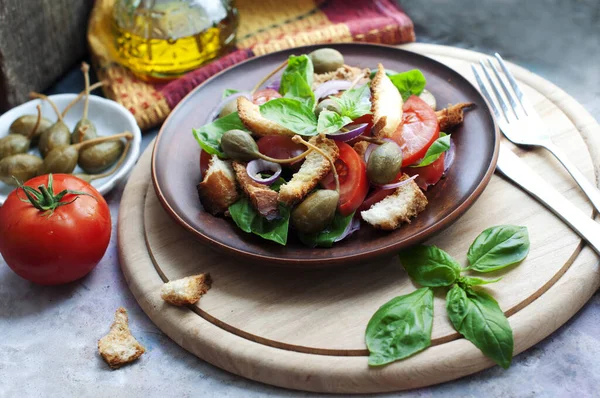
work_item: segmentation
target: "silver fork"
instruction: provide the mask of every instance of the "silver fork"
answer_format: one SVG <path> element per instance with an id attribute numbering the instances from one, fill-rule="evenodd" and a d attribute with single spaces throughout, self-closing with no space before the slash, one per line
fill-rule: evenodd
<path id="1" fill-rule="evenodd" d="M 480 59 L 480 65 L 496 100 L 494 101 L 475 65 L 471 65 L 474 75 L 482 93 L 489 103 L 495 116 L 502 133 L 512 142 L 518 145 L 535 146 L 543 147 L 552 153 L 567 170 L 590 200 L 596 211 L 600 212 L 600 190 L 587 179 L 581 172 L 551 140 L 548 134 L 548 129 L 522 92 L 514 77 L 507 67 L 499 54 L 494 54 L 504 74 L 504 79 L 490 57 L 487 60 L 489 67 Z M 512 87 L 512 91 L 507 87 L 505 80 Z M 489 69 L 493 72 L 495 79 L 491 76 Z M 505 99 L 500 91 L 504 93 Z"/>

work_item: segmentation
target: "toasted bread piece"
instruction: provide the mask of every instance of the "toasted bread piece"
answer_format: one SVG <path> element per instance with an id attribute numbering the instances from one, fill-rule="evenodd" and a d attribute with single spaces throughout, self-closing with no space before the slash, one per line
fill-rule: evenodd
<path id="1" fill-rule="evenodd" d="M 261 215 L 269 220 L 275 219 L 279 215 L 278 206 L 278 193 L 267 186 L 259 183 L 251 179 L 247 172 L 245 164 L 234 161 L 233 166 L 238 181 L 242 189 L 249 198 L 254 207 Z"/>
<path id="2" fill-rule="evenodd" d="M 379 202 L 374 204 L 367 210 L 361 212 L 361 218 L 376 228 L 386 230 L 393 230 L 399 227 L 403 223 L 410 223 L 410 219 L 423 211 L 428 203 L 427 199 L 415 182 L 413 181 L 396 189 L 396 191 Z M 409 178 L 405 173 L 401 180 Z"/>
<path id="3" fill-rule="evenodd" d="M 402 121 L 402 114 L 403 100 L 398 90 L 385 73 L 385 70 L 382 64 L 378 64 L 378 70 L 371 83 L 372 110 L 373 114 L 373 125 L 372 132 L 375 137 L 380 138 L 390 138 Z"/>
<path id="4" fill-rule="evenodd" d="M 365 160 L 365 154 L 367 149 L 370 144 L 369 142 L 365 141 L 360 141 L 356 143 L 353 146 L 354 151 L 364 160 Z"/>
<path id="5" fill-rule="evenodd" d="M 443 109 L 436 112 L 436 114 L 441 131 L 445 131 L 463 122 L 464 118 L 464 109 L 474 105 L 471 103 L 459 103 L 457 104 L 448 106 L 448 107 Z"/>
<path id="6" fill-rule="evenodd" d="M 234 203 L 239 199 L 235 176 L 230 162 L 219 159 L 217 155 L 213 155 L 210 160 L 209 165 L 203 180 L 197 187 L 198 193 L 201 201 L 205 209 L 212 214 L 215 215 L 226 212 L 228 207 Z"/>
<path id="7" fill-rule="evenodd" d="M 140 357 L 145 352 L 145 348 L 139 344 L 137 340 L 131 335 L 128 325 L 128 319 L 127 312 L 123 307 L 119 307 L 116 311 L 115 315 L 115 319 L 108 334 L 98 341 L 98 348 L 99 352 L 103 358 L 111 368 L 116 369 L 123 365 L 133 361 Z"/>
<path id="8" fill-rule="evenodd" d="M 346 65 L 344 65 L 334 71 L 320 74 L 314 74 L 314 78 L 312 88 L 315 89 L 321 84 L 328 81 L 333 80 L 340 80 L 353 81 L 360 77 L 367 80 L 370 74 L 370 70 L 367 68 L 363 69 Z M 360 85 L 361 81 L 358 82 Z"/>
<path id="9" fill-rule="evenodd" d="M 238 97 L 237 104 L 238 114 L 242 122 L 254 135 L 261 136 L 270 136 L 275 135 L 292 136 L 296 134 L 292 131 L 270 120 L 263 117 L 260 112 L 260 107 L 244 97 Z"/>
<path id="10" fill-rule="evenodd" d="M 200 297 L 206 293 L 210 288 L 212 283 L 209 273 L 205 274 L 200 274 L 187 277 L 165 283 L 161 288 L 161 298 L 168 303 L 178 306 L 189 304 L 193 304 L 199 301 Z"/>
<path id="11" fill-rule="evenodd" d="M 315 188 L 318 182 L 322 179 L 330 172 L 331 168 L 330 162 L 315 150 L 307 155 L 298 172 L 294 174 L 291 180 L 285 184 L 281 186 L 279 193 L 278 200 L 288 206 L 290 206 L 302 200 L 309 192 Z M 339 150 L 334 141 L 323 136 L 314 136 L 308 142 L 316 146 L 331 157 L 335 161 L 339 156 Z"/>

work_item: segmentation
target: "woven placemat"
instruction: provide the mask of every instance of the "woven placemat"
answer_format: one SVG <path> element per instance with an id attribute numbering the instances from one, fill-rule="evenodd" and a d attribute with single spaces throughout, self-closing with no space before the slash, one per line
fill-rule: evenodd
<path id="1" fill-rule="evenodd" d="M 114 0 L 97 0 L 91 15 L 88 33 L 88 39 L 98 77 L 107 82 L 104 88 L 105 95 L 123 105 L 133 113 L 142 131 L 159 125 L 186 94 L 210 77 L 226 68 L 249 58 L 288 48 L 312 44 L 357 41 L 388 44 L 397 44 L 414 41 L 415 37 L 412 20 L 390 0 L 328 0 L 324 1 L 308 0 L 283 1 L 279 0 L 237 0 L 236 4 L 240 17 L 236 48 L 232 52 L 166 84 L 153 84 L 138 79 L 129 70 L 118 63 L 119 59 L 111 32 L 111 16 Z"/>

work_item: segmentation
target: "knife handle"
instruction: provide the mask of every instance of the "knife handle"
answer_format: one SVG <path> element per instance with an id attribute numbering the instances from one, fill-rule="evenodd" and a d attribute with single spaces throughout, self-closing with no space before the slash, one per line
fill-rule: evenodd
<path id="1" fill-rule="evenodd" d="M 497 167 L 499 171 L 544 205 L 569 226 L 580 236 L 587 241 L 592 249 L 600 255 L 600 225 L 576 207 L 536 173 L 507 147 L 503 147 L 500 151 Z"/>

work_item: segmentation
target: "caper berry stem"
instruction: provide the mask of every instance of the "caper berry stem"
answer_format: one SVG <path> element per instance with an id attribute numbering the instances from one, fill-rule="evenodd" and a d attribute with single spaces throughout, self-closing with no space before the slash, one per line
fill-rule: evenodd
<path id="1" fill-rule="evenodd" d="M 359 140 L 369 142 L 378 145 L 383 145 L 386 141 L 381 140 L 376 138 L 365 136 L 359 135 L 361 136 L 357 137 Z"/>
<path id="2" fill-rule="evenodd" d="M 288 59 L 281 64 L 277 67 L 260 81 L 256 84 L 250 93 L 251 95 L 255 93 L 265 82 L 275 74 L 282 69 L 287 66 L 288 62 Z"/>
<path id="3" fill-rule="evenodd" d="M 40 125 L 42 117 L 41 114 L 41 106 L 38 104 L 36 107 L 37 112 L 37 116 L 36 123 L 29 134 L 27 135 L 27 139 L 31 140 L 37 131 Z"/>
<path id="4" fill-rule="evenodd" d="M 79 93 L 65 108 L 62 113 L 63 118 L 73 106 L 86 94 L 85 90 Z M 101 81 L 89 86 L 88 92 L 90 93 L 94 90 L 105 85 L 107 81 Z"/>
<path id="5" fill-rule="evenodd" d="M 58 120 L 59 121 L 64 123 L 62 115 L 58 109 L 55 103 L 47 96 L 43 94 L 35 92 L 31 92 L 30 95 L 31 98 L 38 98 L 46 101 L 51 105 L 57 116 Z"/>
<path id="6" fill-rule="evenodd" d="M 133 134 L 129 132 L 125 132 L 110 136 L 100 137 L 96 138 L 76 144 L 72 145 L 79 150 L 85 147 L 108 141 L 112 141 L 120 139 L 125 137 L 128 141 L 133 139 Z"/>
<path id="7" fill-rule="evenodd" d="M 85 99 L 83 112 L 82 119 L 87 119 L 89 103 L 90 88 L 89 73 L 89 66 L 90 65 L 83 61 L 81 69 L 84 75 L 85 88 L 84 93 L 85 91 Z"/>
<path id="8" fill-rule="evenodd" d="M 304 159 L 309 153 L 313 151 L 314 150 L 310 148 L 301 154 L 292 158 L 284 159 L 279 159 L 270 157 L 259 152 L 257 153 L 258 157 L 264 160 L 269 161 L 274 163 L 285 164 L 289 164 Z"/>
<path id="9" fill-rule="evenodd" d="M 328 160 L 331 166 L 335 181 L 336 185 L 336 191 L 339 195 L 340 189 L 339 177 L 336 169 L 334 160 L 326 153 L 322 150 L 316 146 L 306 141 L 298 135 L 292 136 L 292 141 L 296 143 L 301 143 L 311 149 L 314 150 L 320 154 L 326 159 Z"/>

